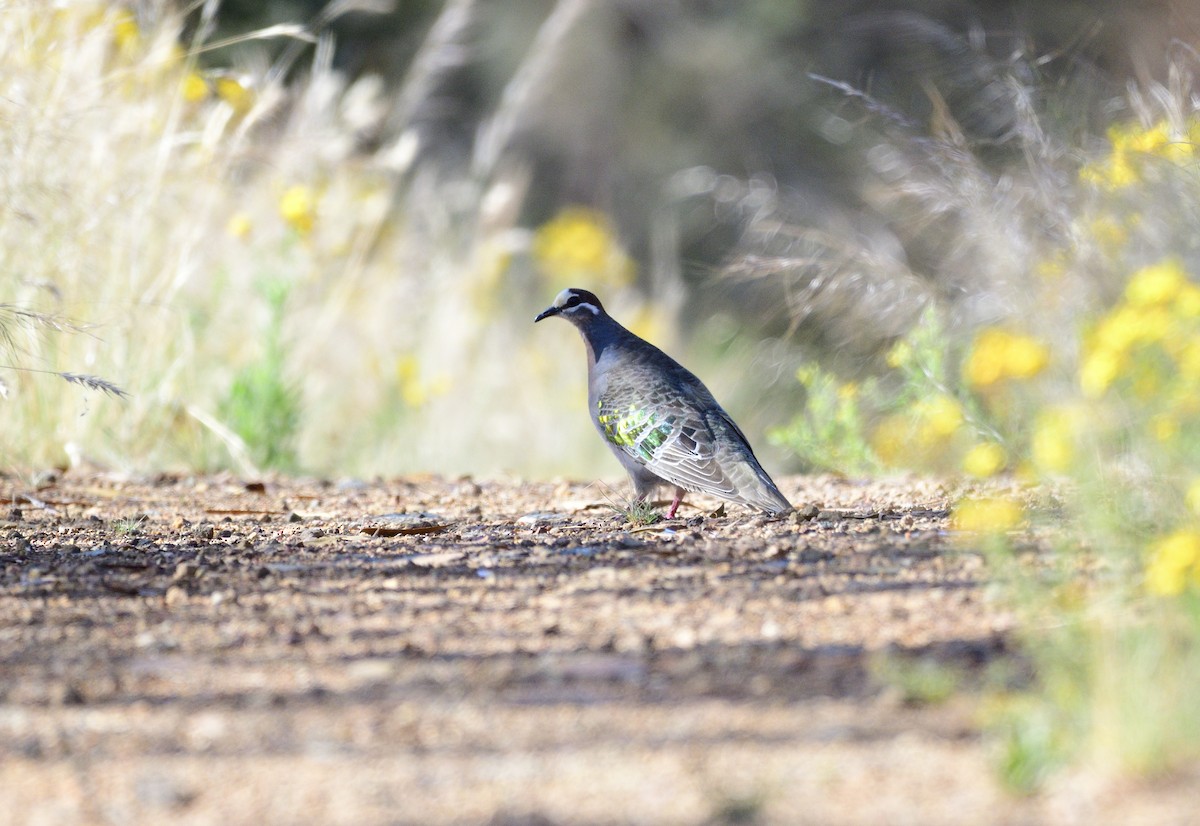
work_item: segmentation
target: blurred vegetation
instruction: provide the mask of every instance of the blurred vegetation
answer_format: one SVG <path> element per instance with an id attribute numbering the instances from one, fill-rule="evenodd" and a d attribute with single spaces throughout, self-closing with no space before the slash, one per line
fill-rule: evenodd
<path id="1" fill-rule="evenodd" d="M 270 314 L 267 326 L 263 332 L 262 353 L 258 360 L 244 365 L 235 375 L 226 395 L 219 403 L 218 415 L 247 446 L 250 451 L 249 458 L 256 466 L 295 471 L 297 465 L 294 442 L 302 415 L 298 385 L 288 375 L 287 355 L 281 339 L 283 322 L 290 285 L 281 281 L 267 281 L 260 286 Z M 285 194 L 283 213 L 308 230 L 311 218 L 306 214 L 302 217 L 287 209 L 289 201 Z"/>
<path id="2" fill-rule="evenodd" d="M 534 331 L 530 320 L 563 285 L 595 288 L 616 316 L 700 372 L 750 434 L 769 432 L 770 467 L 861 473 L 914 469 L 995 481 L 957 504 L 954 524 L 975 546 L 986 545 L 1030 631 L 1037 689 L 993 702 L 1000 768 L 1014 788 L 1034 789 L 1068 761 L 1116 773 L 1155 773 L 1200 758 L 1200 716 L 1188 693 L 1200 677 L 1200 219 L 1194 49 L 1200 11 L 1188 3 L 996 3 L 820 4 L 550 0 L 381 4 L 79 2 L 0 9 L 0 210 L 0 345 L 6 361 L 0 447 L 10 466 L 90 464 L 127 469 L 277 468 L 325 473 L 614 473 L 585 416 L 583 352 L 569 327 Z M 1023 552 L 1025 536 L 1054 524 L 1061 549 L 1049 558 Z M 80 393 L 79 382 L 128 397 Z"/>

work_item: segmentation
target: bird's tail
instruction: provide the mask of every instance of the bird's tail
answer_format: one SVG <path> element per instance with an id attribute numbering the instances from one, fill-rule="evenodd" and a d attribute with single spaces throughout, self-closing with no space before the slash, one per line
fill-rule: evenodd
<path id="1" fill-rule="evenodd" d="M 781 492 L 771 478 L 756 460 L 751 460 L 750 465 L 753 472 L 738 488 L 738 498 L 741 503 L 769 514 L 775 515 L 791 510 L 793 506 Z"/>
<path id="2" fill-rule="evenodd" d="M 750 506 L 772 515 L 783 513 L 792 509 L 792 505 L 773 483 L 768 479 L 766 484 L 755 490 L 742 493 L 744 503 Z"/>

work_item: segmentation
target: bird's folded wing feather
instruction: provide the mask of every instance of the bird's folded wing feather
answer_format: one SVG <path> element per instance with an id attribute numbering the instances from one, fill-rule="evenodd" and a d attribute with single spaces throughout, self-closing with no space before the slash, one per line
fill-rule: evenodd
<path id="1" fill-rule="evenodd" d="M 662 478 L 687 490 L 707 493 L 726 498 L 737 496 L 737 487 L 717 459 L 711 445 L 699 445 L 681 435 L 676 438 L 669 438 L 647 464 L 648 469 Z"/>
<path id="2" fill-rule="evenodd" d="M 722 419 L 720 426 L 732 430 L 740 439 L 740 432 L 720 410 L 710 414 L 676 409 L 660 413 L 660 407 L 615 403 L 611 400 L 601 399 L 598 411 L 598 420 L 608 441 L 659 477 L 686 489 L 728 498 L 737 495 L 738 488 L 722 466 L 712 419 Z"/>

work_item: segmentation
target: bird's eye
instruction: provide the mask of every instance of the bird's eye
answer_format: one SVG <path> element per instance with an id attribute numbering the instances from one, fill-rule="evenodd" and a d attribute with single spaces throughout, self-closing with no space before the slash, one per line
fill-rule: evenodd
<path id="1" fill-rule="evenodd" d="M 581 303 L 581 298 L 577 295 L 572 295 L 566 302 L 564 305 L 564 309 L 571 308 L 577 306 Z"/>

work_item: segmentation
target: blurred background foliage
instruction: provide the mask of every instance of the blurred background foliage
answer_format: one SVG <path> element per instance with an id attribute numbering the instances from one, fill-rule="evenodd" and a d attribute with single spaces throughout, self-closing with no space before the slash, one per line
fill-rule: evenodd
<path id="1" fill-rule="evenodd" d="M 526 329 L 525 318 L 568 284 L 594 287 L 626 323 L 680 355 L 714 386 L 778 468 L 855 472 L 911 464 L 867 432 L 900 426 L 888 416 L 918 400 L 889 354 L 932 309 L 949 345 L 941 395 L 955 396 L 956 365 L 973 330 L 1019 315 L 1030 263 L 1071 236 L 1070 206 L 1060 188 L 1109 123 L 1134 114 L 1126 86 L 1165 88 L 1172 66 L 1191 55 L 1175 36 L 1196 29 L 1200 16 L 1190 4 L 926 2 L 845 4 L 556 0 L 169 2 L 106 3 L 77 0 L 34 23 L 7 12 L 9 80 L 42 92 L 40 139 L 72 129 L 100 165 L 113 154 L 154 174 L 115 180 L 131 198 L 167 207 L 153 219 L 192 234 L 187 246 L 160 233 L 119 253 L 180 292 L 144 313 L 186 314 L 193 332 L 175 367 L 134 367 L 113 352 L 109 378 L 134 390 L 136 412 L 110 404 L 81 419 L 50 399 L 7 445 L 15 460 L 55 464 L 87 458 L 105 465 L 272 466 L 328 472 L 597 472 L 612 467 L 578 408 L 584 373 L 577 360 L 559 358 L 571 331 Z M 103 308 L 143 299 L 149 284 L 128 280 L 125 295 L 96 294 L 100 283 L 34 266 L 18 268 L 23 307 L 79 319 L 123 340 Z M 42 193 L 62 147 L 48 140 L 23 147 L 12 186 Z M 107 363 L 97 339 L 47 342 L 38 338 L 26 367 L 62 369 L 69 348 L 82 348 L 87 366 Z M 166 394 L 158 374 L 190 370 L 199 386 L 150 404 L 140 384 Z M 71 65 L 21 63 L 31 32 L 49 56 L 84 46 Z M 234 317 L 245 346 L 213 341 L 221 315 Z M 90 81 L 83 91 L 55 85 L 72 70 Z M 35 100 L 28 94 L 8 104 L 18 122 Z M 522 388 L 521 404 L 492 405 L 514 386 Z M 850 392 L 841 382 L 867 381 L 867 393 Z M 847 429 L 860 435 L 861 448 L 846 448 Z M 253 419 L 286 422 L 287 428 L 252 426 Z M 249 375 L 276 385 L 252 389 Z"/>
<path id="2" fill-rule="evenodd" d="M 534 329 L 531 320 L 566 285 L 595 289 L 618 318 L 699 372 L 747 431 L 773 470 L 873 473 L 913 469 L 964 479 L 954 521 L 973 548 L 990 547 L 1008 599 L 1024 614 L 1039 677 L 1033 691 L 992 704 L 1000 771 L 1015 789 L 1034 789 L 1067 760 L 1114 772 L 1162 773 L 1200 756 L 1200 554 L 1200 192 L 1196 73 L 1200 4 L 1192 2 L 783 2 L 775 0 L 463 0 L 295 2 L 62 0 L 0 7 L 0 408 L 0 448 L 8 465 L 397 475 L 411 472 L 618 475 L 585 414 L 584 350 L 567 324 Z M 1056 554 L 1029 554 L 1027 538 L 1051 527 Z"/>

